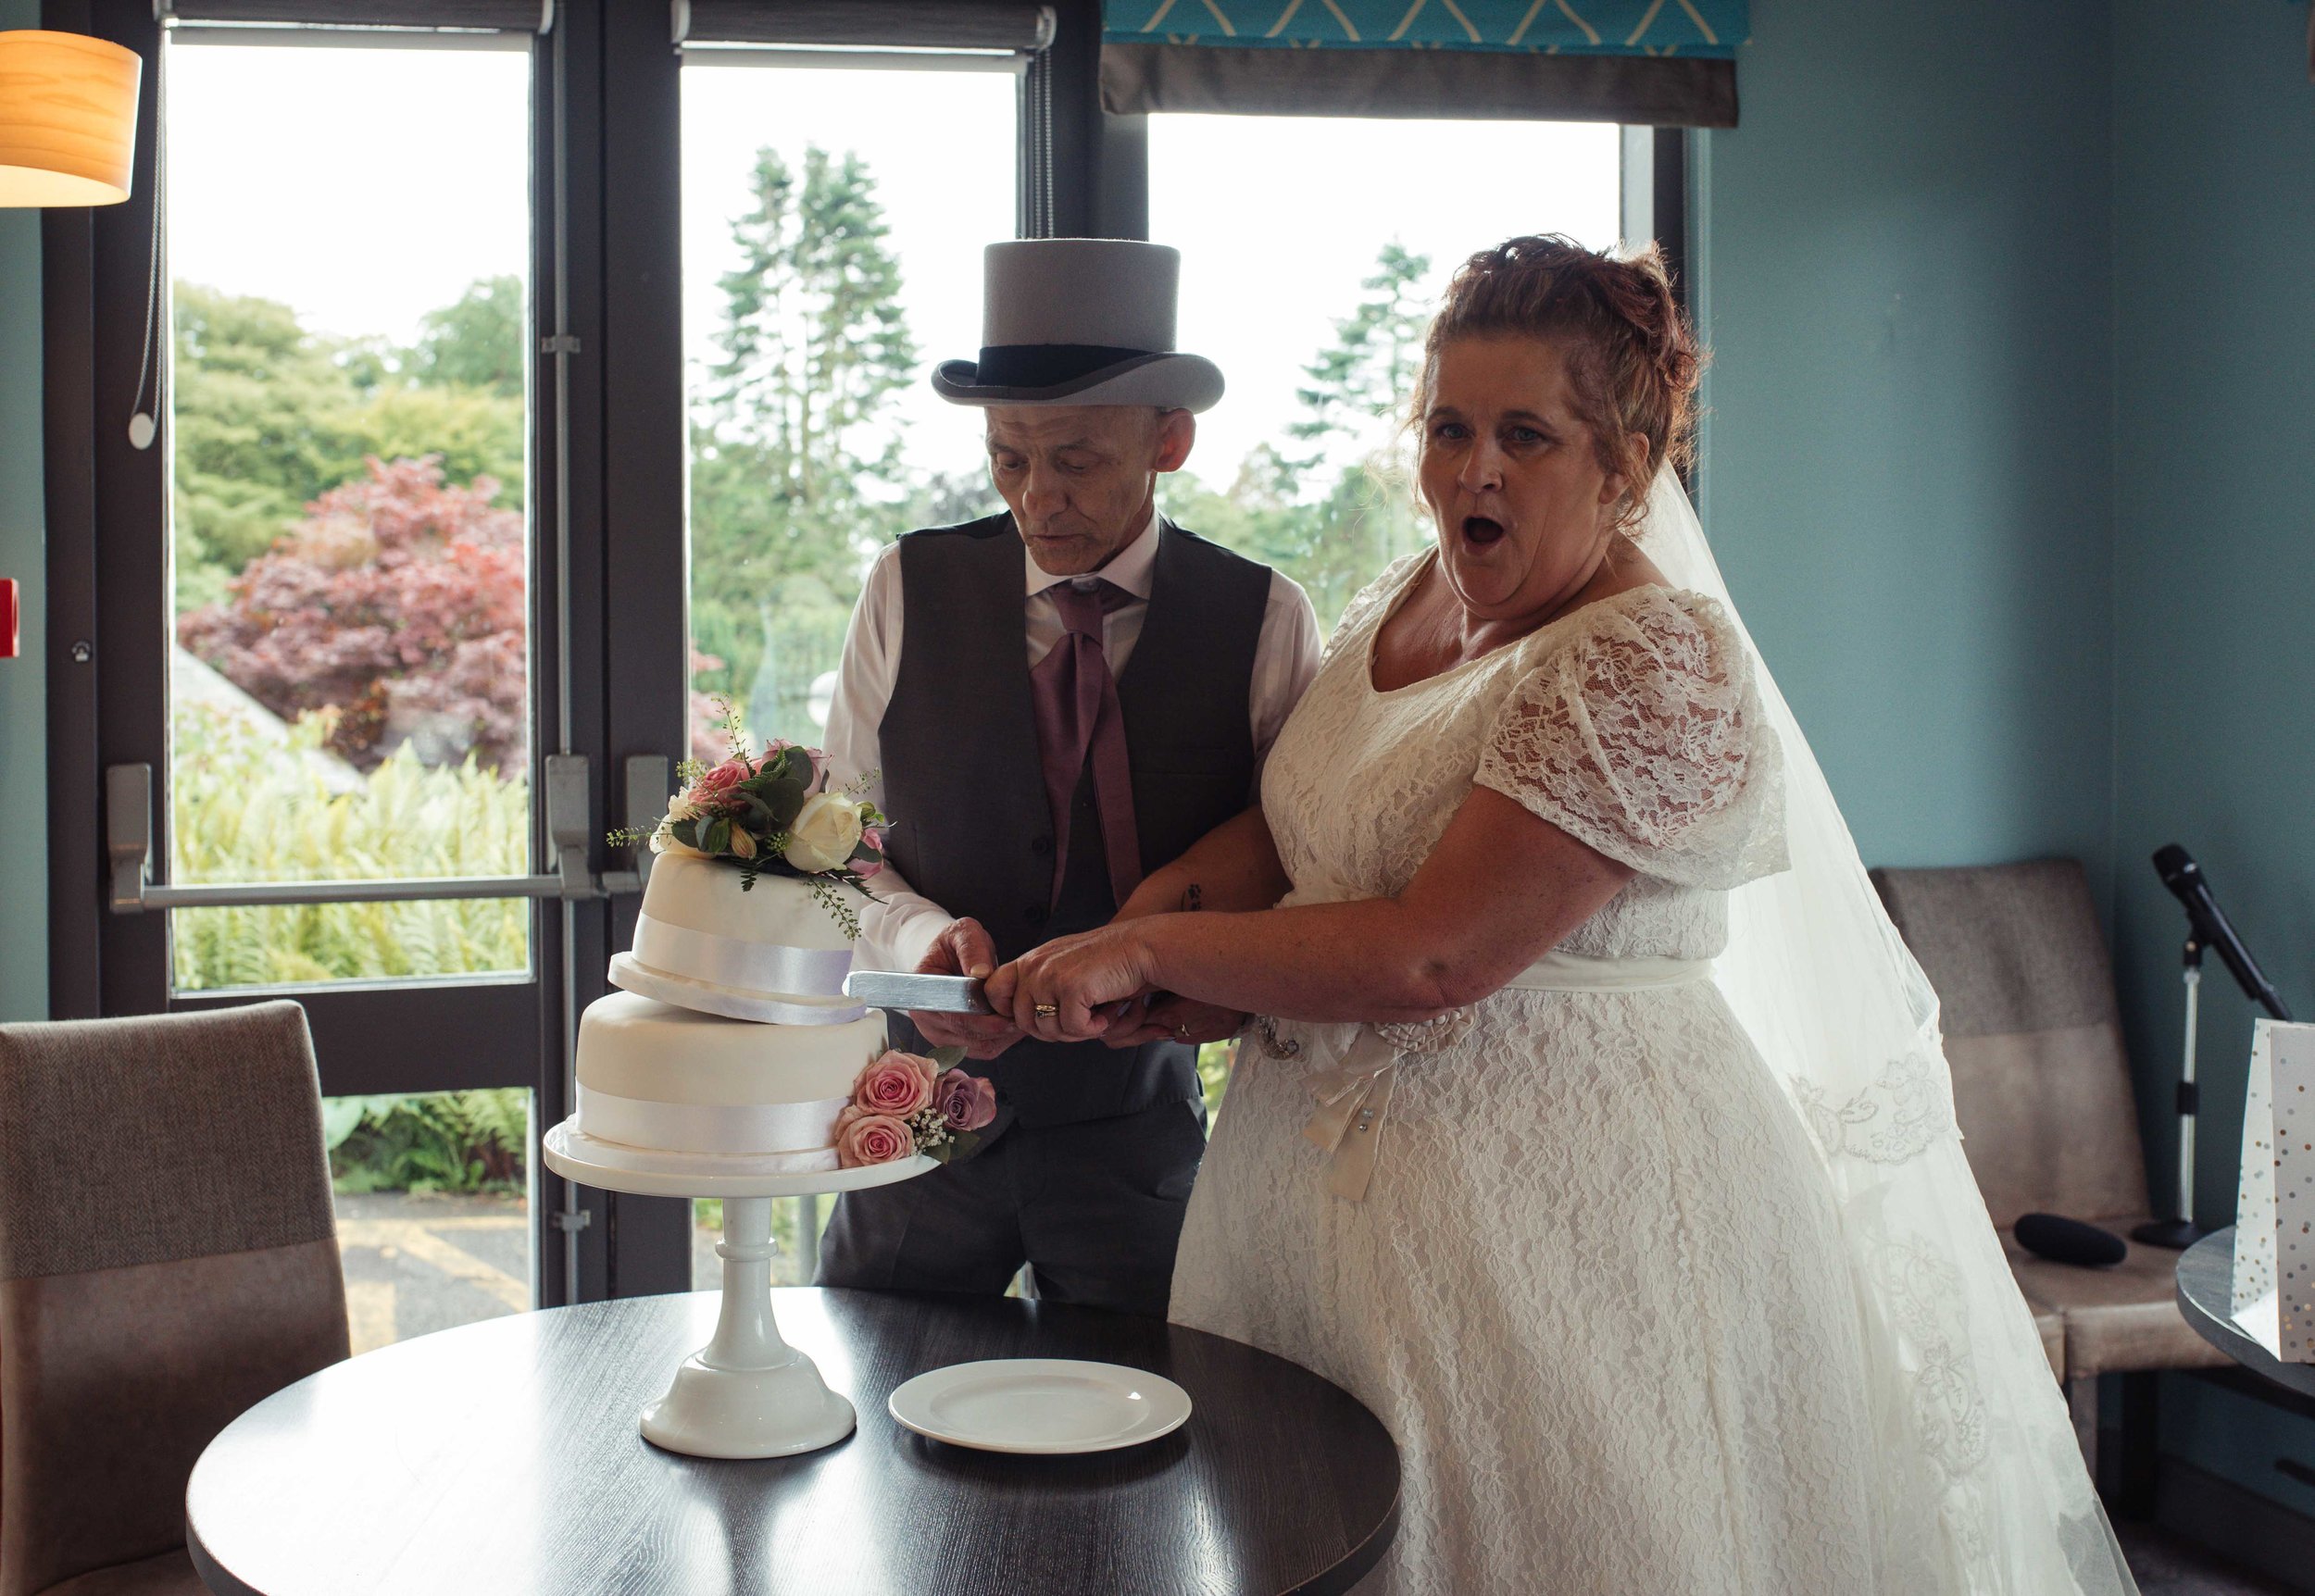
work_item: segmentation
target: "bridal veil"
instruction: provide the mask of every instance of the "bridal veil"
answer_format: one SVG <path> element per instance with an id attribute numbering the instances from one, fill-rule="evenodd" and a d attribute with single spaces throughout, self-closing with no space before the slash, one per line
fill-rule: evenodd
<path id="1" fill-rule="evenodd" d="M 2101 1596 L 2136 1590 L 2084 1466 L 2065 1405 L 1960 1146 L 1933 991 L 1885 914 L 1828 785 L 1792 713 L 1738 617 L 1764 708 L 1783 745 L 1789 869 L 1738 888 L 1729 898 L 1729 947 L 1716 963 L 1715 979 L 1812 1132 L 1833 1184 L 1865 1336 L 1883 1469 L 1876 1561 L 1888 1591 L 1919 1590 L 1905 1570 L 1950 1569 L 1950 1590 L 1978 1596 Z M 1670 582 L 1733 605 L 1677 475 L 1659 471 L 1636 538 Z"/>

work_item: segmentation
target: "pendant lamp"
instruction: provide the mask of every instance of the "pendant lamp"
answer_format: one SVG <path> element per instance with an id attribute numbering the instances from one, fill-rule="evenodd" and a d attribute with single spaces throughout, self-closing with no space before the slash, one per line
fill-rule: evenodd
<path id="1" fill-rule="evenodd" d="M 120 203 L 129 197 L 142 60 L 135 52 L 109 42 L 67 31 L 0 30 L 0 206 L 100 206 Z"/>

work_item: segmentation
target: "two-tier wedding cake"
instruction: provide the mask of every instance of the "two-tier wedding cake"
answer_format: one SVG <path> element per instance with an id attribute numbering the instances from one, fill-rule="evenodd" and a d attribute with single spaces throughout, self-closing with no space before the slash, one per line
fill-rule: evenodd
<path id="1" fill-rule="evenodd" d="M 802 879 L 765 875 L 743 893 L 739 870 L 716 860 L 668 854 L 655 862 L 632 953 L 614 957 L 609 979 L 623 990 L 591 1004 L 581 1019 L 577 1063 L 579 1129 L 604 1141 L 657 1151 L 738 1155 L 762 1159 L 764 1173 L 802 1173 L 838 1168 L 837 1125 L 864 1070 L 885 1052 L 884 1016 L 840 995 L 851 955 L 839 929 Z"/>
<path id="2" fill-rule="evenodd" d="M 843 995 L 860 904 L 882 864 L 881 815 L 852 788 L 832 790 L 822 754 L 777 742 L 757 756 L 738 746 L 722 765 L 687 767 L 687 785 L 648 840 L 655 856 L 631 949 L 612 958 L 608 979 L 622 990 L 588 1005 L 578 1029 L 576 1131 L 615 1160 L 701 1159 L 748 1176 L 803 1175 L 958 1151 L 995 1113 L 989 1084 L 952 1068 L 957 1060 L 888 1053 L 883 1016 Z"/>

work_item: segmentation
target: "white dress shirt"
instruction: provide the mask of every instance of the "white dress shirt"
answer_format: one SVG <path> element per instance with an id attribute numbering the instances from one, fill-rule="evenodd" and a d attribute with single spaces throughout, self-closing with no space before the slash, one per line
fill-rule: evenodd
<path id="1" fill-rule="evenodd" d="M 900 548 L 895 543 L 878 555 L 848 624 L 824 745 L 837 779 L 882 768 L 880 728 L 896 681 L 901 655 L 904 611 Z M 1258 781 L 1261 762 L 1319 667 L 1320 642 L 1313 607 L 1298 583 L 1274 570 L 1252 671 L 1248 710 Z M 1141 600 L 1107 613 L 1103 624 L 1104 651 L 1113 674 L 1121 675 L 1143 629 L 1159 539 L 1155 511 L 1138 536 L 1097 571 L 1075 578 L 1056 577 L 1037 566 L 1023 543 L 1026 660 L 1032 669 L 1065 633 L 1057 605 L 1045 590 L 1067 580 L 1084 587 L 1105 580 Z M 860 905 L 861 935 L 855 948 L 856 965 L 864 968 L 913 971 L 954 916 L 912 889 L 890 864 L 870 883 L 878 903 Z M 878 780 L 869 795 L 882 807 L 882 783 Z"/>

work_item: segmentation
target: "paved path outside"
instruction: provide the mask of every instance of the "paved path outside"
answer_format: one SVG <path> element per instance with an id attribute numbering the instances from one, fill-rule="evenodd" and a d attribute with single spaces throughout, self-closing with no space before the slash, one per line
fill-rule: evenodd
<path id="1" fill-rule="evenodd" d="M 341 1194 L 335 1200 L 337 1228 L 345 1276 L 352 1348 L 356 1354 L 416 1336 L 531 1307 L 529 1204 L 521 1198 L 378 1193 Z"/>

